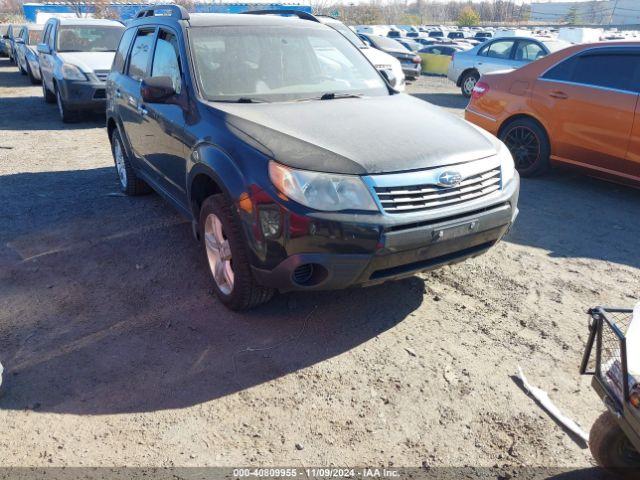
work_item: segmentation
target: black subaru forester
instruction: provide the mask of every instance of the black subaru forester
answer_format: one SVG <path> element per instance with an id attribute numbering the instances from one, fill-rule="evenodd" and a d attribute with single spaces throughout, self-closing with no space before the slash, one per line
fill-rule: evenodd
<path id="1" fill-rule="evenodd" d="M 154 189 L 191 220 L 209 266 L 218 298 L 231 309 L 247 309 L 269 300 L 275 290 L 335 289 L 380 283 L 479 255 L 499 241 L 517 216 L 519 178 L 507 148 L 487 133 L 425 102 L 392 90 L 390 74 L 378 72 L 355 46 L 336 31 L 306 15 L 295 17 L 249 14 L 190 14 L 179 6 L 155 6 L 141 10 L 123 34 L 107 84 L 107 125 L 120 185 L 125 194 L 136 195 Z"/>

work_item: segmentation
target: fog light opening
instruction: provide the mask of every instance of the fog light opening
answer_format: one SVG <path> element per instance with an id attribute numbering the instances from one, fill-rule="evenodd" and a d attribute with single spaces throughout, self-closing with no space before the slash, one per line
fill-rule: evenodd
<path id="1" fill-rule="evenodd" d="M 328 272 L 326 268 L 319 264 L 307 263 L 296 267 L 292 274 L 292 282 L 299 286 L 314 286 L 319 284 L 327 278 Z"/>

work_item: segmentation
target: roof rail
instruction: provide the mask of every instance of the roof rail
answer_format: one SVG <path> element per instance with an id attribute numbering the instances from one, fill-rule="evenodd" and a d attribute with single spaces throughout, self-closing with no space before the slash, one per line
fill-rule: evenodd
<path id="1" fill-rule="evenodd" d="M 265 15 L 292 15 L 296 16 L 301 19 L 306 20 L 312 21 L 320 23 L 320 22 L 314 15 L 300 10 L 292 9 L 262 9 L 258 10 L 253 10 L 249 11 L 241 12 L 242 14 Z"/>
<path id="2" fill-rule="evenodd" d="M 180 20 L 189 20 L 190 16 L 186 9 L 181 6 L 173 4 L 162 5 L 161 4 L 146 7 L 137 12 L 135 19 L 147 17 L 157 16 L 156 12 L 167 11 L 167 10 L 171 12 L 171 17 L 176 18 Z"/>

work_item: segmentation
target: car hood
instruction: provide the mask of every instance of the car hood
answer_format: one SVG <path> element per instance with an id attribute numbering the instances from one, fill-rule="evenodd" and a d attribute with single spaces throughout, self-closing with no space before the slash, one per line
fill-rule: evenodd
<path id="1" fill-rule="evenodd" d="M 224 115 L 229 128 L 245 141 L 276 161 L 295 168 L 325 172 L 361 175 L 414 170 L 459 163 L 487 157 L 496 154 L 498 150 L 496 142 L 464 120 L 426 102 L 404 94 L 391 96 L 313 101 L 254 104 L 240 104 L 212 103 L 216 110 Z"/>
<path id="2" fill-rule="evenodd" d="M 92 72 L 96 70 L 110 70 L 115 54 L 115 52 L 61 52 L 56 55 L 66 63 L 69 63 L 77 66 L 84 72 Z"/>

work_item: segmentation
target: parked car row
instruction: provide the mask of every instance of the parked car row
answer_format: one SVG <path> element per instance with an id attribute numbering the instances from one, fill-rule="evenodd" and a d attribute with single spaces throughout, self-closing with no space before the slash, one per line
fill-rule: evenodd
<path id="1" fill-rule="evenodd" d="M 640 185 L 640 48 L 640 42 L 609 42 L 578 45 L 561 50 L 513 71 L 486 74 L 481 77 L 472 90 L 472 98 L 466 110 L 466 119 L 497 136 L 506 143 L 513 155 L 518 169 L 525 176 L 538 175 L 547 171 L 555 163 L 579 168 L 591 175 L 636 186 Z"/>

